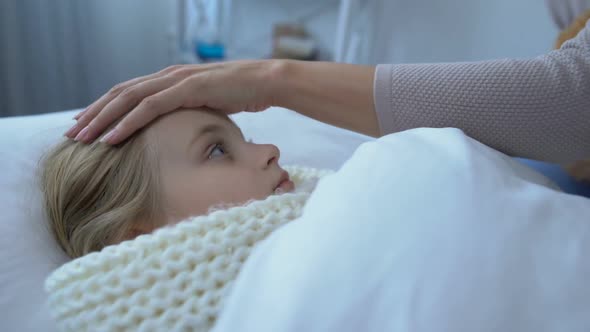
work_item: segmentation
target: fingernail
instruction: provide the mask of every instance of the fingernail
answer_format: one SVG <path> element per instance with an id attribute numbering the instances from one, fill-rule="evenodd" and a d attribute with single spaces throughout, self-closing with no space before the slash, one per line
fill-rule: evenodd
<path id="1" fill-rule="evenodd" d="M 76 141 L 84 140 L 85 139 L 88 132 L 88 126 L 87 126 L 83 129 L 82 129 L 74 139 Z"/>
<path id="2" fill-rule="evenodd" d="M 114 139 L 115 137 L 116 139 L 117 129 L 118 128 L 116 128 L 112 130 L 100 139 L 100 142 L 111 144 Z"/>
<path id="3" fill-rule="evenodd" d="M 71 137 L 74 132 L 79 129 L 79 125 L 78 124 L 74 124 L 76 125 L 72 126 L 69 130 L 68 129 L 64 135 L 65 136 L 71 138 L 73 137 Z"/>
<path id="4" fill-rule="evenodd" d="M 72 127 L 64 133 L 65 138 L 66 137 L 70 137 L 70 136 L 74 129 L 74 127 Z"/>
<path id="5" fill-rule="evenodd" d="M 90 107 L 92 105 L 90 105 L 83 110 L 76 114 L 73 118 L 74 120 L 78 120 Z"/>

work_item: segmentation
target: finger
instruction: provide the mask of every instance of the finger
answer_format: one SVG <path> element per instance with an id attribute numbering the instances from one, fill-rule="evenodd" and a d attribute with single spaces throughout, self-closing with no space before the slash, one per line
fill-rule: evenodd
<path id="1" fill-rule="evenodd" d="M 87 129 L 85 135 L 79 139 L 86 143 L 90 143 L 115 121 L 116 121 L 138 105 L 139 102 L 145 98 L 165 89 L 171 86 L 179 79 L 174 76 L 168 75 L 141 82 L 128 88 L 121 93 L 103 108 L 101 112 L 87 125 Z"/>
<path id="2" fill-rule="evenodd" d="M 88 134 L 87 133 L 81 134 L 81 133 L 96 116 L 102 112 L 103 108 L 122 93 L 135 85 L 154 79 L 165 76 L 171 76 L 179 78 L 177 80 L 184 79 L 197 69 L 192 66 L 182 65 L 172 65 L 158 72 L 133 79 L 117 85 L 81 113 L 77 123 L 65 133 L 65 136 L 76 139 L 77 140 L 85 138 Z"/>
<path id="3" fill-rule="evenodd" d="M 110 132 L 101 139 L 101 141 L 110 144 L 117 144 L 121 142 L 141 128 L 155 119 L 159 116 L 179 108 L 184 105 L 185 96 L 190 95 L 191 91 L 189 84 L 183 84 L 186 80 L 158 93 L 146 98 L 132 111 Z"/>
<path id="4" fill-rule="evenodd" d="M 77 120 L 77 124 L 72 127 L 66 134 L 66 136 L 72 138 L 76 137 L 79 133 L 110 101 L 119 95 L 122 91 L 131 86 L 155 77 L 162 74 L 156 73 L 136 78 L 116 85 L 105 94 L 83 111 L 81 115 Z"/>
<path id="5" fill-rule="evenodd" d="M 73 118 L 74 120 L 78 120 L 84 113 L 85 111 L 86 110 L 82 111 L 76 114 Z"/>

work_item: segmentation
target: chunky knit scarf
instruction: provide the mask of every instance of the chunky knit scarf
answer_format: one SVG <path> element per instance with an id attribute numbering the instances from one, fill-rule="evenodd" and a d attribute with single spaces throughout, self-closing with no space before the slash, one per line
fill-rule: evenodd
<path id="1" fill-rule="evenodd" d="M 46 280 L 45 287 L 49 295 L 48 304 L 61 331 L 178 331 L 183 330 L 206 331 L 212 327 L 239 271 L 255 245 L 276 229 L 301 215 L 303 207 L 318 179 L 329 172 L 299 167 L 288 167 L 288 171 L 297 188 L 295 192 L 271 196 L 263 200 L 250 202 L 245 205 L 213 212 L 206 216 L 194 217 L 182 222 L 104 249 L 73 260 L 54 271 Z"/>

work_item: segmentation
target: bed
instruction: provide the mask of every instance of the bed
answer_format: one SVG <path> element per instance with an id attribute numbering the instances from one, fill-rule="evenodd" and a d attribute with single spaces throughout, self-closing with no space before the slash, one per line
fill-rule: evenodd
<path id="1" fill-rule="evenodd" d="M 79 109 L 49 114 L 0 119 L 0 181 L 1 187 L 0 214 L 0 310 L 4 331 L 51 331 L 56 330 L 45 304 L 43 281 L 52 270 L 67 261 L 51 237 L 45 225 L 39 192 L 35 182 L 35 169 L 41 153 L 61 138 L 61 134 L 73 122 L 71 118 Z M 228 310 L 225 314 L 217 331 L 229 331 L 239 326 L 246 326 L 250 329 L 296 331 L 303 326 L 302 321 L 321 321 L 327 330 L 354 326 L 378 331 L 378 323 L 402 330 L 431 330 L 436 326 L 443 326 L 442 331 L 457 326 L 449 323 L 457 312 L 448 309 L 449 318 L 438 315 L 433 306 L 411 313 L 411 306 L 405 309 L 407 314 L 428 318 L 432 325 L 411 326 L 391 325 L 393 320 L 383 320 L 383 316 L 368 316 L 367 312 L 360 309 L 367 304 L 359 299 L 349 301 L 350 307 L 335 306 L 330 311 L 321 300 L 321 296 L 334 296 L 338 288 L 326 288 L 309 298 L 296 298 L 294 294 L 283 294 L 285 301 L 293 300 L 287 307 L 290 311 L 277 316 L 261 325 L 260 317 L 277 298 L 268 293 L 266 297 L 257 297 L 259 307 L 240 312 L 239 308 L 248 300 L 254 300 L 248 290 L 257 285 L 253 280 L 263 271 L 277 270 L 279 266 L 268 263 L 271 258 L 259 250 L 246 267 L 247 272 L 238 279 L 237 289 L 241 296 L 232 297 Z M 247 137 L 257 142 L 271 142 L 281 148 L 283 164 L 296 164 L 338 170 L 361 145 L 373 141 L 369 137 L 316 122 L 285 109 L 276 108 L 260 114 L 238 114 L 234 118 Z M 558 166 L 534 161 L 514 159 L 508 164 L 538 181 L 526 201 L 534 201 L 538 190 L 548 197 L 565 200 L 580 209 L 563 210 L 563 218 L 590 220 L 587 208 L 590 188 L 569 178 Z M 590 307 L 588 289 L 582 281 L 588 281 L 590 265 L 579 257 L 569 256 L 569 269 L 576 267 L 577 277 L 564 271 L 561 278 L 569 277 L 570 287 L 581 286 L 579 296 L 562 300 L 572 312 L 587 313 Z M 580 314 L 577 319 L 562 326 L 577 330 L 590 329 L 590 321 Z M 281 232 L 265 243 L 267 247 L 282 241 L 284 251 L 294 244 Z M 504 282 L 509 285 L 512 277 L 516 282 L 524 265 L 513 264 L 511 274 L 503 274 Z M 583 243 L 587 243 L 590 231 L 581 225 L 575 234 L 568 234 Z M 538 316 L 559 320 L 565 317 L 563 311 L 556 307 L 554 313 L 538 312 Z M 501 296 L 514 288 L 501 286 L 485 296 Z M 551 264 L 559 264 L 559 255 L 539 268 L 543 271 L 550 271 Z M 509 253 L 499 251 L 497 259 L 509 261 Z M 358 325 L 362 317 L 374 320 L 372 325 Z M 321 250 L 328 252 L 328 248 L 318 245 L 316 249 L 320 251 L 317 262 L 323 262 Z M 440 132 L 413 132 L 427 138 Z M 418 190 L 414 183 L 406 182 L 406 191 Z M 311 265 L 302 265 L 300 270 L 312 275 Z M 414 153 L 413 143 L 408 143 L 402 151 Z M 357 316 L 345 315 L 345 309 L 352 310 L 359 309 Z M 553 330 L 558 325 L 546 325 L 539 330 Z M 495 327 L 511 327 L 510 321 L 506 321 Z M 551 274 L 552 281 L 562 280 L 558 274 Z M 560 241 L 565 238 L 545 238 L 545 241 Z M 378 295 L 375 301 L 391 304 Z M 395 305 L 401 305 L 408 297 L 401 297 Z M 482 316 L 484 320 L 474 321 L 479 324 L 498 313 L 490 316 Z M 529 256 L 537 255 L 533 249 L 527 248 Z M 306 308 L 305 301 L 318 301 Z M 404 275 L 407 279 L 413 269 L 407 269 Z M 423 277 L 422 281 L 427 284 L 432 278 Z M 320 285 L 307 280 L 309 287 Z M 408 236 L 419 229 L 406 230 Z M 334 274 L 326 273 L 326 281 Z M 342 318 L 358 317 L 357 321 Z M 472 169 L 474 179 L 479 175 Z M 514 243 L 514 249 L 522 248 Z M 453 137 L 462 135 L 453 132 Z M 472 328 L 479 325 L 464 325 Z M 365 163 L 357 167 L 368 167 Z"/>

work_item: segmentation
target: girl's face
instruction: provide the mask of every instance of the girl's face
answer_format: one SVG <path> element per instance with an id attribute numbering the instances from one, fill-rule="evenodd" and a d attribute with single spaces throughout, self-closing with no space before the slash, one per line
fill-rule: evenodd
<path id="1" fill-rule="evenodd" d="M 167 207 L 168 223 L 178 222 L 186 217 L 206 214 L 210 207 L 223 204 L 238 204 L 253 200 L 263 199 L 273 194 L 276 190 L 289 191 L 294 189 L 293 182 L 288 180 L 288 175 L 278 164 L 280 153 L 276 146 L 268 144 L 255 144 L 245 140 L 241 131 L 237 126 L 223 115 L 210 111 L 183 110 L 170 113 L 160 118 L 147 129 L 146 136 L 148 143 L 156 149 L 161 175 L 161 184 Z"/>

